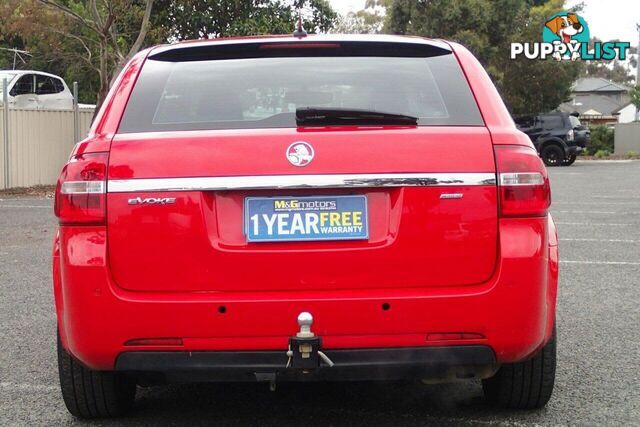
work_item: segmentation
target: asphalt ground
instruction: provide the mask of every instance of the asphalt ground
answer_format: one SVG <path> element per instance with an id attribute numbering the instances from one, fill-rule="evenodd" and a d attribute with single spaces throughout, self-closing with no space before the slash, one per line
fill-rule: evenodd
<path id="1" fill-rule="evenodd" d="M 65 425 L 69 424 L 112 425 L 180 425 L 184 424 L 255 425 L 429 425 L 637 425 L 640 421 L 640 338 L 640 162 L 577 162 L 574 166 L 550 169 L 553 194 L 553 211 L 560 233 L 561 273 L 558 313 L 558 370 L 554 395 L 546 408 L 538 411 L 518 412 L 493 411 L 484 406 L 480 384 L 476 382 L 441 385 L 367 383 L 309 384 L 280 384 L 274 394 L 263 384 L 215 385 L 177 385 L 138 390 L 135 410 L 126 419 L 88 423 L 75 420 L 66 412 L 58 387 L 55 348 L 55 321 L 50 275 L 50 247 L 56 224 L 49 199 L 31 198 L 0 198 L 0 425 Z"/>

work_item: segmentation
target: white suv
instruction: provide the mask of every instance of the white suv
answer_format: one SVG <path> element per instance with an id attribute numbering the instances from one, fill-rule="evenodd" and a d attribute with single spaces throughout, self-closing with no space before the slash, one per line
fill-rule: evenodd
<path id="1" fill-rule="evenodd" d="M 73 109 L 73 95 L 62 78 L 48 73 L 28 70 L 8 70 L 4 71 L 0 71 L 0 103 L 2 103 L 2 80 L 6 78 L 8 82 L 8 103 L 11 108 L 26 109 L 41 109 L 48 110 L 69 109 Z"/>

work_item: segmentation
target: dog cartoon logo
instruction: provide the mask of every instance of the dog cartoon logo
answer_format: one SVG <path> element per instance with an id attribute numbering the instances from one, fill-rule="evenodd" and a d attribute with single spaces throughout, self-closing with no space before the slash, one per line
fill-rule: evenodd
<path id="1" fill-rule="evenodd" d="M 586 21 L 578 14 L 566 11 L 557 13 L 549 18 L 542 27 L 542 42 L 512 42 L 510 48 L 510 59 L 514 60 L 521 56 L 532 60 L 537 59 L 544 60 L 551 57 L 558 61 L 569 60 L 575 61 L 579 59 L 588 61 L 599 60 L 610 61 L 616 59 L 623 61 L 627 58 L 631 46 L 631 42 L 590 40 L 590 33 Z"/>
<path id="2" fill-rule="evenodd" d="M 575 13 L 569 13 L 563 12 L 553 16 L 547 21 L 543 30 L 543 41 L 546 43 L 553 43 L 554 45 L 563 44 L 567 45 L 566 54 L 562 55 L 557 49 L 552 56 L 557 60 L 568 59 L 574 61 L 581 57 L 580 52 L 574 47 L 579 47 L 580 43 L 589 43 L 589 32 L 588 27 L 584 19 Z"/>
<path id="3" fill-rule="evenodd" d="M 295 142 L 288 147 L 286 152 L 286 156 L 290 163 L 296 166 L 305 166 L 309 164 L 312 160 L 314 156 L 314 151 L 313 147 L 309 144 L 300 140 L 299 142 Z"/>

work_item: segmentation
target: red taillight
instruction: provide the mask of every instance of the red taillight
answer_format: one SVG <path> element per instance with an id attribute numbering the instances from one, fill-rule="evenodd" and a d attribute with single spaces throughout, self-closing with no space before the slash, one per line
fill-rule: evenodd
<path id="1" fill-rule="evenodd" d="M 106 176 L 108 153 L 92 153 L 74 156 L 64 167 L 57 182 L 55 204 L 55 213 L 61 224 L 104 224 L 105 218 Z"/>
<path id="2" fill-rule="evenodd" d="M 500 213 L 502 217 L 546 216 L 551 200 L 549 181 L 547 172 L 542 161 L 533 148 L 522 146 L 505 146 L 494 146 L 498 175 L 498 184 L 500 195 Z"/>

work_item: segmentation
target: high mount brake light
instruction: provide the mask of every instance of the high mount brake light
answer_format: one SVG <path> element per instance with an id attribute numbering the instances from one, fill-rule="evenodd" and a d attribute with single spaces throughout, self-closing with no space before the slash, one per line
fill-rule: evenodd
<path id="1" fill-rule="evenodd" d="M 550 187 L 547 172 L 541 160 L 533 148 L 521 146 L 505 146 L 494 146 L 498 173 L 498 183 L 500 195 L 500 216 L 508 217 L 546 216 L 551 202 Z"/>
<path id="2" fill-rule="evenodd" d="M 260 46 L 260 49 L 301 49 L 322 48 L 340 48 L 340 43 L 318 43 L 300 42 L 298 43 L 274 43 L 264 44 Z"/>
<path id="3" fill-rule="evenodd" d="M 59 219 L 60 224 L 68 225 L 79 224 L 103 224 L 105 220 L 106 180 L 108 153 L 92 153 L 74 156 L 64 167 L 57 182 L 54 212 Z"/>

